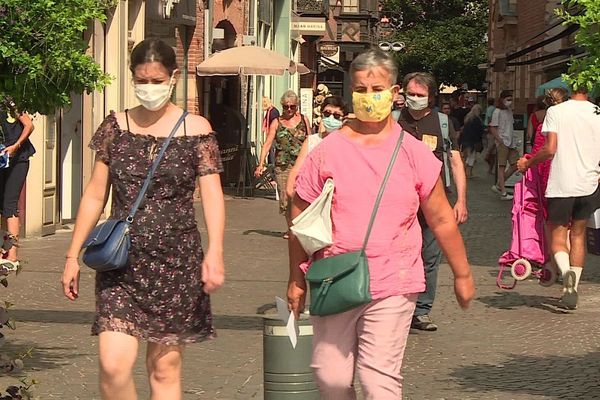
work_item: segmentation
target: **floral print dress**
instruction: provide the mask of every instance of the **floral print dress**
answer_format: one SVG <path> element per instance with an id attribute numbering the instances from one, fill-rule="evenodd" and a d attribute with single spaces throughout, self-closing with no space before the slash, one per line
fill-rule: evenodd
<path id="1" fill-rule="evenodd" d="M 222 172 L 222 165 L 215 136 L 211 133 L 207 135 L 174 136 L 157 169 L 150 186 L 130 228 L 132 242 L 128 266 L 123 269 L 96 273 L 96 314 L 91 333 L 96 335 L 104 331 L 122 332 L 141 339 L 166 345 L 177 345 L 195 342 L 214 335 L 209 296 L 202 291 L 201 270 L 203 254 L 193 206 L 193 195 L 197 177 Z M 95 157 L 109 166 L 109 177 L 112 188 L 112 205 L 110 218 L 125 219 L 146 177 L 154 157 L 166 138 L 132 133 L 119 127 L 115 115 L 112 111 L 92 138 L 89 147 L 97 152 Z"/>

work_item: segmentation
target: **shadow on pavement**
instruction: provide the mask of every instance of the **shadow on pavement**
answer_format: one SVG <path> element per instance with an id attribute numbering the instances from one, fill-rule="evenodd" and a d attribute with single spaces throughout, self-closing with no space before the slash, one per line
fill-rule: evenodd
<path id="1" fill-rule="evenodd" d="M 524 307 L 531 307 L 547 311 L 558 314 L 566 314 L 571 312 L 561 306 L 560 299 L 555 297 L 535 295 L 523 295 L 518 292 L 513 292 L 506 291 L 504 292 L 496 292 L 494 296 L 483 296 L 476 299 L 489 307 L 505 310 L 513 310 Z"/>
<path id="2" fill-rule="evenodd" d="M 53 323 L 80 324 L 87 324 L 91 325 L 94 319 L 94 312 L 90 311 L 75 311 L 53 310 L 43 310 L 37 309 L 33 310 L 27 309 L 10 309 L 9 312 L 10 316 L 18 322 L 30 322 Z"/>
<path id="3" fill-rule="evenodd" d="M 227 315 L 213 315 L 213 322 L 216 329 L 235 330 L 263 330 L 263 318 L 260 316 L 249 316 Z"/>
<path id="4" fill-rule="evenodd" d="M 242 233 L 244 235 L 258 234 L 260 235 L 276 237 L 281 237 L 285 233 L 281 231 L 274 231 L 257 229 L 253 229 L 251 230 L 247 230 Z"/>
<path id="5" fill-rule="evenodd" d="M 95 313 L 91 311 L 71 311 L 49 310 L 26 310 L 10 309 L 10 316 L 18 322 L 51 323 L 85 324 L 92 325 Z M 263 330 L 263 319 L 259 316 L 216 315 L 213 318 L 216 329 L 243 330 Z"/>
<path id="6" fill-rule="evenodd" d="M 535 395 L 550 399 L 589 399 L 598 398 L 597 389 L 597 381 L 594 377 L 597 372 L 600 361 L 600 352 L 592 352 L 584 355 L 539 357 L 523 355 L 508 355 L 509 359 L 505 362 L 494 364 L 478 364 L 462 367 L 451 373 L 457 384 L 470 391 L 477 394 L 481 399 L 492 398 L 492 393 L 488 398 L 485 392 L 496 392 Z"/>
<path id="7" fill-rule="evenodd" d="M 19 377 L 24 377 L 31 374 L 31 372 L 52 369 L 60 368 L 65 365 L 72 365 L 74 360 L 76 360 L 83 356 L 90 356 L 95 357 L 97 354 L 77 352 L 72 345 L 66 346 L 44 347 L 32 342 L 23 342 L 19 341 L 15 343 L 10 341 L 2 347 L 3 354 L 11 355 L 21 355 L 29 353 L 31 357 L 24 357 L 24 369 L 20 373 L 9 374 L 10 376 Z"/>

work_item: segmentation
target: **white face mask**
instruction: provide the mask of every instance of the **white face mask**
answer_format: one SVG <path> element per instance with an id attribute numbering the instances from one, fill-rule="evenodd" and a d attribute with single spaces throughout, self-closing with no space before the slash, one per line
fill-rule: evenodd
<path id="1" fill-rule="evenodd" d="M 428 107 L 429 103 L 428 102 L 428 97 L 407 96 L 406 99 L 406 103 L 407 107 L 415 111 L 419 111 L 423 110 Z"/>
<path id="2" fill-rule="evenodd" d="M 172 75 L 169 85 L 161 84 L 135 84 L 134 87 L 135 94 L 142 106 L 150 111 L 155 111 L 161 109 L 169 101 L 174 86 L 173 77 Z"/>
<path id="3" fill-rule="evenodd" d="M 504 106 L 508 108 L 510 108 L 512 104 L 512 100 L 504 100 Z"/>

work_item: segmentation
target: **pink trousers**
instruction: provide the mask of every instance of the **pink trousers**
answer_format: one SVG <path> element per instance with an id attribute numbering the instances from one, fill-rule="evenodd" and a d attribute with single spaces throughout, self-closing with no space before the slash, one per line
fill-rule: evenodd
<path id="1" fill-rule="evenodd" d="M 356 370 L 366 400 L 402 400 L 402 382 L 401 369 L 403 357 L 417 298 L 417 293 L 403 296 L 394 296 L 379 300 L 343 313 L 324 317 L 311 316 L 314 331 L 313 342 L 312 366 L 322 400 L 355 400 L 356 395 L 353 383 Z"/>

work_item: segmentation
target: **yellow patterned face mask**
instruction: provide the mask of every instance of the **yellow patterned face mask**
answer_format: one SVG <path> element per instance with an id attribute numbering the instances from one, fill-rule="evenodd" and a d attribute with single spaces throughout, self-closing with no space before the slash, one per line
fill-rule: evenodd
<path id="1" fill-rule="evenodd" d="M 353 109 L 357 119 L 364 122 L 380 122 L 387 118 L 391 112 L 393 102 L 393 98 L 391 89 L 389 89 L 379 92 L 362 93 L 354 92 L 352 95 Z"/>

